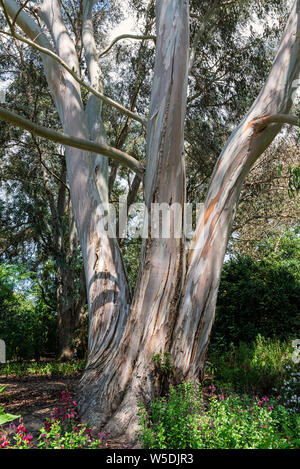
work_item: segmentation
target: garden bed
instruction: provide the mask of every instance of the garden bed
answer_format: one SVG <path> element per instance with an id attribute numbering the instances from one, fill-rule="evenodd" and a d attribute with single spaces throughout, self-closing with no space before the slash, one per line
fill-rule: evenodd
<path id="1" fill-rule="evenodd" d="M 0 407 L 5 406 L 5 411 L 11 414 L 17 415 L 21 415 L 23 424 L 26 427 L 27 433 L 32 434 L 32 441 L 35 445 L 39 443 L 40 428 L 44 426 L 46 419 L 49 418 L 54 409 L 61 405 L 61 394 L 64 390 L 69 395 L 71 400 L 76 400 L 76 390 L 82 373 L 77 373 L 71 376 L 46 376 L 42 375 L 24 376 L 10 376 L 0 375 L 0 387 L 5 385 L 5 391 L 0 396 Z M 100 446 L 104 449 L 116 448 L 123 449 L 130 448 L 126 442 L 113 440 L 108 437 Z M 3 425 L 3 432 L 9 439 L 14 433 L 9 423 Z M 18 419 L 10 423 L 18 425 Z"/>

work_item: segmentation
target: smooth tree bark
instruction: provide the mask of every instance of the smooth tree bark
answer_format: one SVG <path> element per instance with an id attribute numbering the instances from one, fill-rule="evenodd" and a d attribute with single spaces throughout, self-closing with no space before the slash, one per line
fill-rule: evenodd
<path id="1" fill-rule="evenodd" d="M 78 400 L 82 417 L 91 425 L 106 424 L 106 429 L 113 435 L 125 434 L 134 440 L 137 427 L 138 401 L 149 402 L 161 388 L 159 371 L 152 358 L 169 352 L 175 371 L 175 380 L 189 379 L 198 380 L 203 372 L 207 348 L 214 318 L 218 287 L 226 248 L 242 184 L 254 163 L 275 137 L 284 123 L 296 124 L 295 119 L 288 115 L 291 107 L 295 81 L 300 72 L 300 0 L 295 1 L 279 49 L 264 87 L 248 113 L 229 139 L 215 167 L 204 206 L 203 216 L 199 220 L 192 242 L 187 246 L 183 231 L 185 195 L 184 130 L 189 60 L 189 0 L 156 0 L 156 57 L 147 131 L 147 161 L 143 176 L 145 204 L 148 210 L 146 226 L 148 235 L 143 241 L 138 281 L 132 298 L 117 240 L 109 236 L 106 230 L 109 188 L 106 138 L 101 115 L 101 100 L 92 92 L 84 109 L 80 87 L 74 74 L 80 74 L 75 46 L 65 27 L 58 0 L 43 0 L 38 12 L 52 39 L 51 43 L 33 19 L 23 11 L 19 12 L 16 23 L 30 39 L 54 53 L 42 55 L 45 72 L 64 131 L 70 137 L 60 142 L 66 144 L 66 162 L 73 209 L 84 260 L 89 312 L 89 338 L 87 367 L 80 384 Z M 82 39 L 91 87 L 103 94 L 103 88 L 92 24 L 93 1 L 83 1 L 82 24 Z M 156 236 L 153 224 L 153 203 L 167 206 L 171 224 L 169 236 Z M 20 7 L 14 0 L 2 1 L 8 15 L 13 19 Z M 121 161 L 141 175 L 144 169 L 124 154 Z M 29 125 L 1 108 L 1 117 L 19 125 Z M 89 142 L 94 142 L 93 149 L 99 154 L 88 152 Z M 40 135 L 49 136 L 49 132 L 39 128 Z M 58 141 L 65 136 L 51 134 Z M 69 73 L 64 64 L 74 72 Z M 193 43 L 192 60 L 195 49 Z"/>

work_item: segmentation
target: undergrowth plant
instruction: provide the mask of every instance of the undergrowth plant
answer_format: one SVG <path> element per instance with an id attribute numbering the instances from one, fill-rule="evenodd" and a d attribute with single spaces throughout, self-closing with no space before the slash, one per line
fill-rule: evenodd
<path id="1" fill-rule="evenodd" d="M 292 413 L 275 399 L 266 397 L 258 398 L 233 394 L 225 395 L 215 395 L 215 386 L 210 386 L 209 395 L 202 393 L 200 387 L 187 382 L 176 387 L 171 387 L 170 395 L 153 401 L 147 410 L 144 405 L 140 404 L 140 431 L 138 436 L 144 448 L 157 449 L 280 449 L 300 448 L 300 422 L 298 414 Z"/>

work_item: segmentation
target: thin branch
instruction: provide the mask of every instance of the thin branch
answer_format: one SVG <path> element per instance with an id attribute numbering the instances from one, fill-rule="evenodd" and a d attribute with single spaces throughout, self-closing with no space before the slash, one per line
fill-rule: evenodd
<path id="1" fill-rule="evenodd" d="M 8 32 L 0 29 L 0 33 L 14 37 L 19 40 L 31 46 L 40 52 L 49 56 L 57 62 L 70 73 L 73 78 L 81 85 L 86 88 L 89 92 L 93 94 L 107 104 L 113 106 L 123 114 L 139 122 L 146 127 L 146 120 L 136 114 L 132 112 L 113 100 L 105 96 L 99 92 L 94 89 L 81 79 L 78 76 L 75 71 L 66 64 L 59 56 L 49 49 L 45 48 L 30 40 L 14 32 Z"/>
<path id="2" fill-rule="evenodd" d="M 7 22 L 11 31 L 12 34 L 14 31 L 12 24 L 10 20 L 9 15 L 4 4 L 3 0 L 0 0 L 0 4 L 3 10 L 4 15 Z"/>
<path id="3" fill-rule="evenodd" d="M 69 188 L 62 179 L 58 176 L 47 166 L 43 160 L 42 156 L 42 152 L 40 148 L 40 146 L 37 141 L 33 134 L 32 133 L 32 138 L 35 145 L 37 149 L 38 156 L 41 164 L 49 174 L 64 186 L 68 191 L 70 194 L 70 190 Z"/>
<path id="4" fill-rule="evenodd" d="M 117 42 L 123 39 L 127 39 L 144 40 L 153 40 L 156 45 L 156 36 L 150 35 L 138 35 L 128 34 L 124 34 L 115 38 L 107 48 L 98 55 L 98 57 L 99 59 L 108 53 Z"/>
<path id="5" fill-rule="evenodd" d="M 273 123 L 286 124 L 293 125 L 299 127 L 300 127 L 300 121 L 299 117 L 294 116 L 287 114 L 274 114 L 276 115 L 263 116 L 254 120 L 250 124 L 264 128 L 268 125 Z"/>
<path id="6" fill-rule="evenodd" d="M 90 152 L 103 155 L 117 161 L 121 164 L 131 169 L 142 177 L 144 173 L 144 168 L 142 164 L 134 158 L 126 153 L 104 144 L 93 142 L 89 140 L 75 137 L 38 125 L 15 113 L 4 108 L 0 107 L 0 118 L 16 126 L 24 129 L 36 135 L 58 143 Z"/>

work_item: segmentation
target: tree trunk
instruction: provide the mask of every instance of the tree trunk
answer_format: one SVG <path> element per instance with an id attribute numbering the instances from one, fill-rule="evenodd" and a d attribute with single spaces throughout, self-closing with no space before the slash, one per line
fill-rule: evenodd
<path id="1" fill-rule="evenodd" d="M 115 353 L 113 363 L 93 376 L 93 388 L 85 387 L 85 376 L 82 382 L 80 402 L 83 417 L 93 424 L 109 421 L 105 428 L 113 434 L 125 433 L 133 439 L 137 428 L 137 404 L 139 400 L 148 402 L 155 395 L 155 371 L 152 356 L 169 350 L 175 367 L 177 380 L 186 379 L 198 380 L 203 372 L 206 352 L 213 323 L 220 276 L 227 244 L 242 184 L 255 161 L 272 141 L 281 128 L 280 124 L 257 125 L 261 117 L 288 112 L 292 104 L 291 99 L 293 84 L 299 73 L 299 17 L 296 2 L 287 25 L 282 42 L 265 86 L 249 112 L 227 143 L 215 168 L 204 207 L 203 217 L 200 218 L 185 266 L 185 247 L 183 241 L 174 239 L 174 234 L 168 240 L 147 238 L 143 246 L 140 273 L 128 323 L 119 348 Z M 184 203 L 184 164 L 181 158 L 183 143 L 183 128 L 184 108 L 186 77 L 182 72 L 186 61 L 187 41 L 186 2 L 157 2 L 157 53 L 148 131 L 147 169 L 144 182 L 146 203 L 148 208 L 152 202 Z"/>
<path id="2" fill-rule="evenodd" d="M 102 360 L 94 361 L 95 367 L 91 372 L 87 369 L 81 383 L 79 398 L 79 404 L 83 418 L 95 425 L 106 421 L 114 414 L 108 425 L 108 430 L 113 433 L 123 433 L 126 429 L 134 438 L 137 427 L 137 402 L 143 398 L 149 400 L 155 395 L 155 377 L 151 356 L 168 350 L 171 333 L 175 318 L 177 300 L 185 270 L 185 258 L 184 241 L 182 237 L 176 238 L 176 227 L 171 226 L 170 237 L 165 239 L 160 236 L 155 240 L 151 235 L 151 212 L 152 204 L 167 204 L 168 209 L 174 203 L 184 207 L 185 197 L 185 170 L 183 154 L 183 132 L 186 102 L 188 55 L 188 1 L 174 1 L 170 2 L 158 1 L 156 6 L 157 12 L 157 52 L 147 134 L 147 166 L 144 182 L 146 204 L 149 216 L 148 237 L 143 241 L 141 267 L 126 329 L 119 346 L 114 352 L 113 359 L 103 367 Z M 176 222 L 173 217 L 171 209 L 171 221 Z M 169 179 L 166 185 L 166 173 Z M 182 212 L 180 223 L 184 216 Z M 98 342 L 97 347 L 102 347 Z"/>
<path id="3" fill-rule="evenodd" d="M 71 340 L 74 330 L 74 296 L 73 298 L 74 290 L 74 284 L 73 269 L 70 269 L 68 265 L 58 266 L 57 271 L 58 288 L 57 289 L 57 301 L 58 323 L 59 347 L 59 360 L 68 360 L 72 359 L 74 355 L 71 346 Z"/>
<path id="4" fill-rule="evenodd" d="M 182 293 L 176 326 L 173 333 L 172 354 L 178 375 L 182 378 L 197 378 L 203 373 L 205 357 L 213 324 L 220 277 L 226 249 L 242 185 L 254 163 L 270 144 L 283 126 L 277 123 L 263 124 L 267 116 L 288 113 L 291 107 L 295 81 L 299 77 L 300 66 L 299 28 L 300 24 L 300 2 L 296 1 L 293 7 L 278 51 L 268 78 L 261 92 L 248 113 L 229 139 L 216 164 L 204 206 L 203 216 L 199 221 L 190 250 L 188 261 L 188 268 Z"/>

